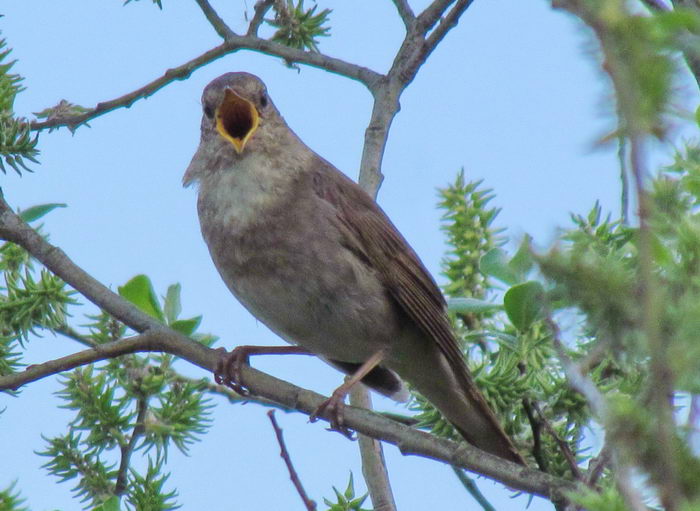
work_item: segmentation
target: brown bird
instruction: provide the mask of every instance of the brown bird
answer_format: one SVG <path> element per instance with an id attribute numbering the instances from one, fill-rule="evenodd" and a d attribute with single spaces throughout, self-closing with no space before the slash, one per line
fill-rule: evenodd
<path id="1" fill-rule="evenodd" d="M 446 315 L 444 298 L 423 264 L 377 203 L 365 191 L 305 145 L 289 128 L 271 100 L 261 79 L 247 73 L 227 73 L 211 82 L 202 94 L 201 142 L 183 178 L 184 185 L 199 183 L 198 210 L 202 233 L 217 270 L 232 293 L 257 318 L 286 341 L 298 347 L 286 351 L 302 352 L 306 349 L 351 376 L 325 404 L 337 410 L 349 387 L 359 380 L 380 393 L 400 400 L 408 397 L 402 379 L 410 383 L 442 412 L 468 442 L 490 453 L 520 464 L 525 464 L 472 379 Z M 217 372 L 219 380 L 237 386 L 236 366 L 229 357 Z M 252 348 L 240 355 L 245 360 Z"/>

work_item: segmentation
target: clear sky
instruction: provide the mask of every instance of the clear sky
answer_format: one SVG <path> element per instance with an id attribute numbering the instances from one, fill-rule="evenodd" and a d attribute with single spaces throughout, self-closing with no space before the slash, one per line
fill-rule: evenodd
<path id="1" fill-rule="evenodd" d="M 591 57 L 591 41 L 577 23 L 563 13 L 550 10 L 548 1 L 477 0 L 431 57 L 402 98 L 402 109 L 394 123 L 383 166 L 386 178 L 378 200 L 436 277 L 445 248 L 435 190 L 448 184 L 463 166 L 469 179 L 481 179 L 498 194 L 494 204 L 503 209 L 497 221 L 514 242 L 528 232 L 542 248 L 551 242 L 558 226 L 567 225 L 569 212 L 586 213 L 597 199 L 606 210 L 618 211 L 619 188 L 615 147 L 595 148 L 596 139 L 614 129 L 605 82 Z M 223 346 L 279 342 L 235 301 L 217 275 L 198 230 L 194 190 L 181 188 L 180 180 L 199 141 L 200 93 L 208 81 L 229 70 L 259 74 L 288 123 L 310 147 L 355 179 L 371 105 L 369 93 L 358 83 L 311 68 L 287 69 L 279 60 L 247 51 L 225 57 L 148 99 L 95 120 L 74 134 L 64 129 L 40 136 L 41 163 L 33 174 L 0 176 L 0 184 L 11 206 L 24 208 L 44 202 L 65 202 L 70 207 L 52 212 L 45 220 L 45 231 L 73 260 L 112 289 L 139 273 L 150 275 L 159 294 L 174 282 L 182 283 L 184 317 L 204 314 L 201 330 L 219 335 Z M 64 99 L 86 106 L 127 93 L 221 42 L 193 1 L 165 0 L 162 12 L 148 2 L 27 0 L 4 3 L 0 27 L 18 61 L 15 70 L 25 76 L 26 91 L 17 98 L 16 112 L 28 116 Z M 169 488 L 178 488 L 183 509 L 302 509 L 280 457 L 264 408 L 255 405 L 231 406 L 223 402 L 215 409 L 212 431 L 185 456 L 171 450 Z M 15 480 L 32 511 L 80 508 L 70 497 L 71 482 L 59 485 L 40 468 L 44 460 L 33 453 L 45 447 L 40 435 L 61 434 L 70 414 L 56 408 L 56 380 L 50 379 L 26 387 L 19 400 L 0 396 L 0 407 L 7 409 L 0 419 L 0 488 Z M 332 37 L 320 40 L 323 52 L 385 72 L 403 36 L 403 27 L 389 0 L 322 1 L 322 7 L 332 7 Z M 362 491 L 357 445 L 296 413 L 277 416 L 307 492 L 319 502 L 332 495 L 331 485 L 344 489 L 351 469 Z M 462 510 L 476 507 L 447 466 L 414 457 L 403 457 L 391 445 L 385 449 L 400 510 Z M 270 357 L 253 360 L 255 367 L 326 394 L 342 381 L 341 375 L 320 362 L 306 357 Z M 43 361 L 80 349 L 67 340 L 48 336 L 30 342 L 27 362 Z M 528 498 L 512 498 L 498 486 L 484 480 L 479 484 L 498 509 L 525 509 Z M 213 2 L 235 31 L 244 29 L 243 2 Z M 182 363 L 182 372 L 199 377 L 208 375 Z M 529 509 L 551 509 L 549 503 L 536 499 Z M 383 409 L 393 405 L 375 396 L 375 404 Z M 75 314 L 95 310 L 86 305 Z"/>

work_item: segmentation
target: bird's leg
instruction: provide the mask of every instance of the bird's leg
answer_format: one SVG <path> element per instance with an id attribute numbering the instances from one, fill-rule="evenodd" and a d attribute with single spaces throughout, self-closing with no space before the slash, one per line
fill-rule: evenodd
<path id="1" fill-rule="evenodd" d="M 232 389 L 236 392 L 244 396 L 249 394 L 242 384 L 241 379 L 241 367 L 244 365 L 249 365 L 249 359 L 250 355 L 270 354 L 311 354 L 307 349 L 297 346 L 261 346 L 243 345 L 234 348 L 230 353 L 223 348 L 216 349 L 220 355 L 214 373 L 214 378 L 217 384 L 224 385 Z"/>
<path id="2" fill-rule="evenodd" d="M 330 398 L 323 402 L 310 417 L 311 422 L 318 420 L 319 416 L 326 415 L 331 425 L 332 429 L 340 432 L 346 436 L 351 437 L 351 432 L 344 425 L 344 419 L 343 415 L 345 398 L 355 384 L 359 382 L 381 362 L 385 356 L 385 350 L 380 350 L 374 354 L 368 359 L 351 375 L 347 376 L 345 381 L 342 385 L 335 389 Z"/>

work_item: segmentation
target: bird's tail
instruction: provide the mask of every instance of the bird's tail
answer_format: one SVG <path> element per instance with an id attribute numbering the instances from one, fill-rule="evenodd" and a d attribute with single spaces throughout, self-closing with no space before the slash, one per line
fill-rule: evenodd
<path id="1" fill-rule="evenodd" d="M 453 367 L 442 354 L 436 351 L 432 353 L 437 360 L 428 366 L 434 370 L 417 378 L 414 371 L 411 381 L 415 388 L 438 409 L 449 422 L 453 424 L 466 441 L 480 449 L 518 464 L 526 465 L 525 461 L 501 426 L 496 416 L 475 384 L 465 364 L 463 367 Z"/>

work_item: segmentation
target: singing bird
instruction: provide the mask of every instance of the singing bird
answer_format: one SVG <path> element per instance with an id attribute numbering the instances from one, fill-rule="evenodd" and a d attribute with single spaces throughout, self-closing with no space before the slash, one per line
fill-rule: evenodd
<path id="1" fill-rule="evenodd" d="M 307 350 L 351 376 L 330 398 L 341 402 L 350 385 L 359 380 L 381 394 L 400 400 L 408 398 L 404 381 L 409 382 L 445 416 L 468 442 L 483 450 L 519 464 L 525 463 L 475 384 L 452 332 L 442 293 L 414 251 L 378 205 L 364 190 L 308 147 L 290 129 L 271 100 L 263 82 L 251 73 L 226 73 L 208 84 L 202 95 L 201 142 L 183 178 L 183 185 L 198 184 L 198 211 L 202 234 L 214 263 L 227 287 L 254 316 L 299 351 Z M 233 375 L 218 375 L 222 381 L 236 385 Z M 236 371 L 226 362 L 219 372 Z"/>

